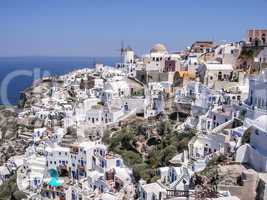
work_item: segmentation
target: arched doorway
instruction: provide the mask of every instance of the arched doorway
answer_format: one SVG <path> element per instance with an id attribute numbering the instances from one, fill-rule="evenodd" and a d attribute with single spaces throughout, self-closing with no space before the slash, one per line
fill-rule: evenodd
<path id="1" fill-rule="evenodd" d="M 262 40 L 263 45 L 267 44 L 266 43 L 266 35 L 267 34 L 263 33 L 261 38 Z"/>
<path id="2" fill-rule="evenodd" d="M 259 46 L 259 42 L 258 38 L 255 38 L 255 47 L 258 47 Z"/>
<path id="3" fill-rule="evenodd" d="M 220 70 L 218 73 L 218 80 L 221 81 L 222 79 L 222 72 Z"/>

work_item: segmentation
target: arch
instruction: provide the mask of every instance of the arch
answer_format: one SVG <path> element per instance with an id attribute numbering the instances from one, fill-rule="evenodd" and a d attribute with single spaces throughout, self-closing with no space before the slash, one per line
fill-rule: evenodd
<path id="1" fill-rule="evenodd" d="M 257 38 L 255 38 L 255 42 L 253 43 L 255 43 L 255 47 L 258 47 L 259 45 L 259 39 Z"/>
<path id="2" fill-rule="evenodd" d="M 175 72 L 173 79 L 173 83 L 174 87 L 181 86 L 181 85 L 183 82 L 183 76 L 181 76 L 180 72 L 176 71 L 178 72 Z"/>
<path id="3" fill-rule="evenodd" d="M 222 72 L 220 70 L 218 73 L 218 80 L 222 80 Z"/>
<path id="4" fill-rule="evenodd" d="M 266 34 L 264 32 L 261 37 L 262 43 L 265 44 L 266 42 Z"/>

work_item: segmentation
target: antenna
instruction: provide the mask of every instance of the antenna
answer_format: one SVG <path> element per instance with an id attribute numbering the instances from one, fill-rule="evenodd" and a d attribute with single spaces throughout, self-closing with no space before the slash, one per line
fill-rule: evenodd
<path id="1" fill-rule="evenodd" d="M 124 41 L 122 39 L 121 44 L 121 65 L 123 63 L 123 59 L 124 45 Z"/>

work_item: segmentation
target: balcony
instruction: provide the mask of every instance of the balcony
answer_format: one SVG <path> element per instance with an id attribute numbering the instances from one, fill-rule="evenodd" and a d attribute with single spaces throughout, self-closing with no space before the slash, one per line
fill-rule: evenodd
<path id="1" fill-rule="evenodd" d="M 175 197 L 182 197 L 189 198 L 190 194 L 190 191 L 186 190 L 188 191 L 182 190 L 167 190 L 166 200 L 167 199 L 171 199 Z"/>

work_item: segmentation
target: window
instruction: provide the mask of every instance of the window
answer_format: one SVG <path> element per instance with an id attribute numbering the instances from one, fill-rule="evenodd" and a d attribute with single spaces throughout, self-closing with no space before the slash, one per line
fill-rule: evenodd
<path id="1" fill-rule="evenodd" d="M 262 35 L 262 43 L 265 44 L 266 42 L 266 34 L 264 32 Z"/>
<path id="2" fill-rule="evenodd" d="M 259 135 L 259 132 L 256 128 L 255 133 L 257 135 Z"/>
<path id="3" fill-rule="evenodd" d="M 106 164 L 105 160 L 102 160 L 101 162 L 101 166 L 103 169 L 106 165 Z"/>
<path id="4" fill-rule="evenodd" d="M 258 107 L 261 107 L 261 98 L 259 98 L 257 103 Z"/>
<path id="5" fill-rule="evenodd" d="M 116 166 L 119 167 L 121 166 L 121 161 L 120 160 L 116 160 Z"/>
<path id="6" fill-rule="evenodd" d="M 146 199 L 146 194 L 143 190 L 142 195 L 143 193 L 143 199 Z"/>
<path id="7" fill-rule="evenodd" d="M 218 80 L 222 80 L 222 73 L 223 72 L 219 71 L 218 76 Z"/>

